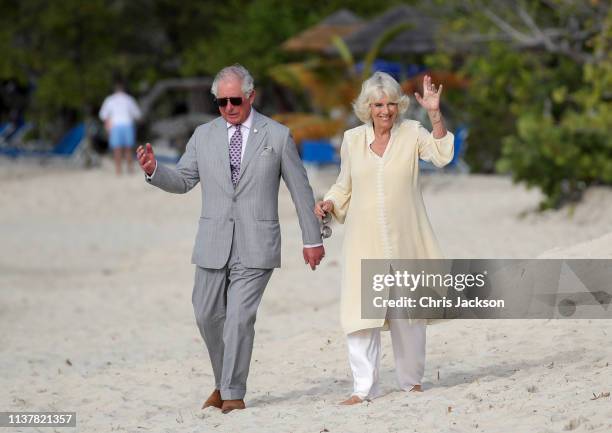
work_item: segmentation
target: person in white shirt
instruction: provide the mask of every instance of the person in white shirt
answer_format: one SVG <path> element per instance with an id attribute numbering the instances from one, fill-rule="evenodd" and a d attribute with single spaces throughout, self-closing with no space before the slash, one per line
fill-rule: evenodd
<path id="1" fill-rule="evenodd" d="M 125 92 L 125 88 L 122 81 L 116 80 L 113 94 L 108 96 L 104 101 L 99 113 L 99 117 L 105 123 L 105 127 L 109 135 L 109 146 L 113 150 L 116 172 L 119 176 L 121 174 L 122 160 L 125 159 L 128 172 L 132 173 L 132 149 L 135 145 L 136 136 L 135 123 L 142 115 L 139 107 L 134 98 Z"/>

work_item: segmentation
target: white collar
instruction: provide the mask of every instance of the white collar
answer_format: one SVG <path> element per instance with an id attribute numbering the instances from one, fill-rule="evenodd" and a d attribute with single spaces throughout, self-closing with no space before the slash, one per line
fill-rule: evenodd
<path id="1" fill-rule="evenodd" d="M 252 106 L 249 115 L 245 121 L 241 124 L 242 126 L 248 128 L 250 131 L 253 121 L 255 109 Z M 226 121 L 227 129 L 229 129 L 235 125 Z"/>

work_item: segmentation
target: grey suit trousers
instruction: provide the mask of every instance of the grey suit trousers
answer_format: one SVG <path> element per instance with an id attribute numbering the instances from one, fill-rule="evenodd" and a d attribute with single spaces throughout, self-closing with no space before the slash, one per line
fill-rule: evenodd
<path id="1" fill-rule="evenodd" d="M 235 246 L 237 236 L 234 236 L 229 259 L 226 265 L 220 269 L 213 269 L 196 266 L 196 270 L 192 301 L 197 325 L 208 350 L 215 378 L 215 387 L 221 391 L 222 400 L 243 399 L 246 393 L 246 386 L 254 340 L 254 327 L 257 310 L 266 286 L 272 274 L 273 269 L 246 268 L 242 265 Z"/>

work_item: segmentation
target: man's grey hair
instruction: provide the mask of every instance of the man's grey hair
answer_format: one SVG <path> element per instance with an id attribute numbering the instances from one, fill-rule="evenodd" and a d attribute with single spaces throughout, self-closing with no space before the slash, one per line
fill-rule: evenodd
<path id="1" fill-rule="evenodd" d="M 241 81 L 241 88 L 243 93 L 248 97 L 254 91 L 254 79 L 246 68 L 237 63 L 231 66 L 225 67 L 217 73 L 212 84 L 211 92 L 216 98 L 218 95 L 218 88 L 219 82 L 229 78 L 237 79 Z"/>
<path id="2" fill-rule="evenodd" d="M 407 110 L 410 102 L 409 97 L 404 94 L 399 84 L 393 77 L 386 73 L 382 72 L 375 72 L 372 76 L 363 83 L 361 91 L 359 95 L 353 104 L 353 108 L 356 116 L 364 123 L 372 122 L 370 104 L 387 96 L 389 102 L 394 102 L 398 103 L 398 114 L 395 120 L 397 122 L 401 121 L 403 115 Z"/>

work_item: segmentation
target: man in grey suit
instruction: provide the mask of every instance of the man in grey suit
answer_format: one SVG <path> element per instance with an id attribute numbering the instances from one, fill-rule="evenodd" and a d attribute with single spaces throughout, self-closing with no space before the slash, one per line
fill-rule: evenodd
<path id="1" fill-rule="evenodd" d="M 314 270 L 324 256 L 319 224 L 313 212 L 314 198 L 303 166 L 288 128 L 255 111 L 252 107 L 255 96 L 253 79 L 248 71 L 239 64 L 221 69 L 211 87 L 222 116 L 197 128 L 187 144 L 186 150 L 175 168 L 158 165 L 150 144 L 137 148 L 137 157 L 149 183 L 171 193 L 185 193 L 201 182 L 202 207 L 192 260 L 197 267 L 192 300 L 197 324 L 208 350 L 215 377 L 215 389 L 202 407 L 216 406 L 226 413 L 235 409 L 244 409 L 244 396 L 252 351 L 257 308 L 274 268 L 281 266 L 281 240 L 278 216 L 278 193 L 281 176 L 285 181 L 295 205 L 302 233 L 304 261 Z"/>

